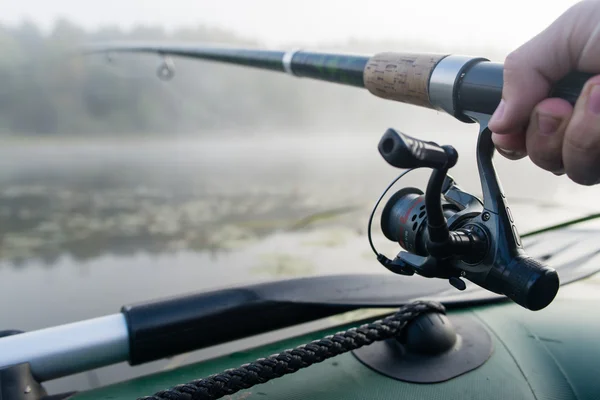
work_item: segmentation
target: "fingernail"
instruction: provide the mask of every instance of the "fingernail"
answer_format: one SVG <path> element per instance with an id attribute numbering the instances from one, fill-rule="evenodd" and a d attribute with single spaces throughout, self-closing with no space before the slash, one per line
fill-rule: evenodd
<path id="1" fill-rule="evenodd" d="M 523 151 L 518 151 L 503 149 L 499 147 L 496 147 L 497 151 L 505 157 L 512 160 L 517 160 L 522 158 L 526 156 L 526 153 L 522 152 Z"/>
<path id="2" fill-rule="evenodd" d="M 490 123 L 494 123 L 498 122 L 502 119 L 505 109 L 505 103 L 503 99 L 502 99 L 499 104 L 492 116 L 491 120 L 490 118 Z"/>
<path id="3" fill-rule="evenodd" d="M 554 134 L 557 130 L 560 125 L 561 120 L 555 117 L 547 115 L 542 114 L 538 114 L 538 124 L 539 134 L 547 136 Z"/>
<path id="4" fill-rule="evenodd" d="M 565 175 L 566 171 L 564 167 L 564 166 L 557 170 L 552 172 L 553 174 L 557 176 L 561 176 Z"/>
<path id="5" fill-rule="evenodd" d="M 600 114 L 600 85 L 595 85 L 591 90 L 588 103 L 588 109 L 594 114 Z"/>

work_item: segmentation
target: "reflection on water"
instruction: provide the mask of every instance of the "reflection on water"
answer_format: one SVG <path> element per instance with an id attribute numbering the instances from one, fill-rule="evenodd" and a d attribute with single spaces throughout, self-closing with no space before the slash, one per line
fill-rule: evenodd
<path id="1" fill-rule="evenodd" d="M 216 252 L 257 240 L 277 230 L 297 230 L 326 219 L 330 219 L 364 205 L 372 197 L 362 191 L 364 184 L 337 180 L 352 178 L 352 166 L 348 166 L 349 177 L 338 171 L 327 172 L 316 165 L 306 167 L 312 161 L 279 155 L 281 149 L 267 149 L 259 165 L 249 146 L 221 143 L 221 148 L 214 149 L 215 143 L 208 143 L 208 149 L 200 143 L 191 149 L 174 145 L 166 149 L 159 144 L 120 152 L 121 158 L 116 157 L 113 149 L 106 149 L 104 153 L 89 145 L 72 146 L 66 144 L 63 149 L 26 146 L 17 149 L 22 156 L 3 161 L 7 164 L 12 161 L 0 192 L 1 259 L 19 267 L 32 260 L 39 260 L 47 266 L 55 265 L 61 255 L 68 254 L 79 261 L 86 261 L 108 253 L 126 255 L 140 251 L 157 254 L 185 249 Z M 26 160 L 36 159 L 37 169 L 29 168 Z M 88 153 L 89 158 L 82 157 L 82 153 Z M 225 157 L 214 157 L 225 152 Z M 232 157 L 232 148 L 238 152 Z"/>
<path id="2" fill-rule="evenodd" d="M 377 157 L 374 140 L 360 139 L 351 142 L 345 139 L 343 151 L 337 146 L 334 153 L 326 150 L 330 143 L 323 139 L 323 143 L 299 144 L 248 141 L 235 143 L 217 142 L 186 144 L 151 143 L 144 145 L 124 144 L 122 148 L 84 144 L 28 144 L 6 149 L 2 157 L 5 165 L 0 192 L 0 260 L 18 267 L 35 260 L 47 266 L 54 266 L 61 256 L 67 254 L 81 262 L 97 258 L 105 254 L 130 255 L 140 251 L 152 254 L 172 253 L 181 250 L 220 252 L 253 242 L 275 232 L 310 228 L 316 223 L 343 219 L 348 227 L 364 230 L 364 219 L 342 218 L 347 214 L 364 215 L 380 191 L 396 172 Z M 523 170 L 506 164 L 504 182 L 508 194 L 546 201 L 557 195 L 559 187 L 548 177 L 534 181 L 540 172 L 531 170 L 531 176 L 524 180 Z M 480 192 L 471 148 L 466 151 L 452 174 L 464 188 Z M 407 184 L 425 185 L 426 173 L 407 178 Z"/>
<path id="3" fill-rule="evenodd" d="M 385 273 L 371 254 L 364 232 L 370 208 L 388 182 L 400 172 L 387 165 L 376 152 L 378 135 L 359 138 L 336 137 L 271 139 L 239 138 L 224 140 L 100 143 L 57 141 L 7 143 L 0 151 L 0 291 L 4 304 L 18 304 L 18 308 L 0 310 L 0 328 L 34 329 L 117 312 L 124 304 L 237 284 L 295 276 L 353 272 Z M 584 214 L 593 208 L 589 200 L 598 190 L 577 187 L 566 180 L 538 170 L 526 160 L 517 162 L 498 160 L 499 172 L 521 232 Z M 89 374 L 59 380 L 48 385 L 51 392 L 87 388 L 96 383 L 104 384 L 163 367 L 166 362 L 131 368 L 122 365 L 98 370 L 92 380 Z M 466 191 L 480 192 L 474 157 L 475 136 L 458 134 L 450 142 L 459 150 L 460 161 L 451 174 Z M 374 226 L 376 244 L 385 253 L 392 256 L 399 248 L 379 235 L 377 220 Z M 428 171 L 416 171 L 406 177 L 404 184 L 425 187 Z M 568 201 L 585 207 L 563 210 L 552 203 Z M 447 144 L 448 136 L 434 135 L 426 138 Z M 540 200 L 534 205 L 527 198 Z"/>
<path id="4" fill-rule="evenodd" d="M 46 265 L 53 266 L 61 255 L 68 254 L 78 261 L 84 261 L 96 258 L 104 254 L 130 255 L 140 251 L 156 254 L 172 252 L 184 249 L 215 252 L 251 242 L 279 228 L 292 228 L 294 221 L 317 210 L 316 206 L 307 203 L 307 196 L 300 193 L 287 193 L 282 190 L 260 193 L 245 193 L 228 195 L 207 193 L 197 194 L 162 193 L 144 188 L 81 191 L 43 186 L 24 187 L 14 186 L 4 191 L 0 203 L 1 222 L 3 231 L 2 258 L 20 267 L 24 262 L 40 258 Z"/>

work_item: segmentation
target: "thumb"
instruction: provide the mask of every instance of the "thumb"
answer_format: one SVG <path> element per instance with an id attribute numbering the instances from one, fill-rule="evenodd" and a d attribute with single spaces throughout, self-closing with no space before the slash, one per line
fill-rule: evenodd
<path id="1" fill-rule="evenodd" d="M 571 47 L 569 31 L 575 29 L 573 21 L 575 12 L 571 8 L 545 30 L 510 54 L 506 57 L 504 66 L 502 99 L 489 123 L 490 130 L 496 134 L 505 135 L 524 135 L 534 107 L 541 101 L 547 97 L 553 84 L 573 69 L 577 62 L 576 56 L 580 51 Z"/>

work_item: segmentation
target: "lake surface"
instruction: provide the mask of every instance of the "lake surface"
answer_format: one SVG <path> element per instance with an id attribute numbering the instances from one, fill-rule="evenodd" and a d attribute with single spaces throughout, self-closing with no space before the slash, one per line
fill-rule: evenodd
<path id="1" fill-rule="evenodd" d="M 0 310 L 1 329 L 31 330 L 118 312 L 121 305 L 189 292 L 289 277 L 355 272 L 384 273 L 371 252 L 366 239 L 367 216 L 376 199 L 399 171 L 386 164 L 376 151 L 380 135 L 351 137 L 325 135 L 304 137 L 290 135 L 283 138 L 232 137 L 197 140 L 84 141 L 50 140 L 7 141 L 0 150 L 0 290 L 3 306 Z M 528 159 L 516 162 L 497 159 L 498 170 L 521 233 L 595 211 L 598 188 L 579 187 L 566 179 L 538 170 Z M 476 138 L 471 128 L 454 134 L 420 135 L 429 140 L 454 144 L 461 157 L 451 174 L 465 190 L 480 194 L 474 151 Z M 48 383 L 51 392 L 92 387 L 165 367 L 167 360 L 135 368 L 120 365 Z M 407 185 L 425 188 L 428 171 L 414 171 L 391 192 Z M 386 240 L 374 223 L 375 243 L 390 257 L 399 250 L 397 245 Z"/>

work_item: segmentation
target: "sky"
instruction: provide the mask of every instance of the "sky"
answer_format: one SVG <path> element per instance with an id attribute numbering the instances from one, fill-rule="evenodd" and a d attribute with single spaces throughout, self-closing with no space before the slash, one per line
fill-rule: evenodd
<path id="1" fill-rule="evenodd" d="M 279 0 L 102 0 L 96 1 L 74 0 L 5 0 L 0 9 L 0 23 L 14 25 L 27 18 L 49 29 L 56 18 L 63 17 L 86 27 L 94 28 L 105 25 L 118 25 L 127 29 L 139 24 L 161 25 L 169 29 L 204 24 L 229 29 L 246 36 L 260 40 L 267 46 L 280 47 L 292 42 L 315 43 L 343 41 L 352 38 L 366 40 L 418 38 L 450 45 L 457 43 L 468 43 L 479 46 L 488 45 L 511 48 L 523 43 L 542 30 L 576 1 L 567 0 L 369 0 L 360 2 L 356 0 L 303 0 L 299 1 Z"/>

